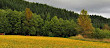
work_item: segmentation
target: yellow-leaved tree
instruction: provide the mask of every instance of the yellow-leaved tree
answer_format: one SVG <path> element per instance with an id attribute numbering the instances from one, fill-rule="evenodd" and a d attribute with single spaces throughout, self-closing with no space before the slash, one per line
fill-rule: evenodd
<path id="1" fill-rule="evenodd" d="M 32 10 L 31 12 L 30 8 L 26 8 L 25 13 L 26 11 L 26 18 L 28 22 L 32 17 Z"/>
<path id="2" fill-rule="evenodd" d="M 78 23 L 82 30 L 81 34 L 85 37 L 89 37 L 87 36 L 89 35 L 93 32 L 94 28 L 92 25 L 91 20 L 89 17 L 89 16 L 86 10 L 83 9 L 81 12 L 77 21 L 78 21 Z"/>
<path id="3" fill-rule="evenodd" d="M 110 30 L 110 28 L 108 24 L 105 24 L 103 28 L 103 29 Z"/>
<path id="4" fill-rule="evenodd" d="M 32 30 L 30 30 L 31 26 L 30 20 L 32 19 L 32 10 L 31 12 L 30 8 L 26 8 L 25 11 L 25 13 L 26 21 L 24 21 L 25 25 L 24 30 L 25 30 L 27 31 L 23 33 L 26 35 L 30 35 L 30 33 L 28 33 Z"/>

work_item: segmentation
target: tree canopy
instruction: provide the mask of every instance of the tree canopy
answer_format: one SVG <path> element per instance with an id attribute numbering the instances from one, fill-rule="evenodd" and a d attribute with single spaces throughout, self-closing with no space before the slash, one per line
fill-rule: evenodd
<path id="1" fill-rule="evenodd" d="M 30 9 L 33 13 L 37 13 L 36 14 L 41 16 L 41 18 L 46 19 L 46 17 L 48 14 L 49 13 L 50 14 L 50 18 L 54 18 L 52 17 L 57 16 L 59 18 L 61 18 L 65 20 L 71 20 L 71 19 L 75 21 L 76 23 L 77 21 L 77 17 L 78 19 L 79 14 L 74 12 L 75 11 L 69 11 L 65 9 L 56 8 L 51 6 L 49 6 L 45 4 L 36 3 L 24 1 L 25 0 L 0 0 L 0 9 L 10 9 L 20 11 L 25 11 L 26 8 L 30 8 Z M 92 22 L 94 27 L 97 28 L 101 28 L 102 29 L 104 25 L 104 24 L 108 24 L 110 27 L 110 19 L 108 19 L 98 15 L 90 15 L 91 21 Z"/>
<path id="2" fill-rule="evenodd" d="M 91 20 L 89 17 L 89 16 L 86 10 L 83 9 L 80 14 L 79 18 L 78 19 L 78 24 L 81 26 L 82 30 L 82 34 L 88 34 L 93 32 L 94 28 L 92 25 Z"/>

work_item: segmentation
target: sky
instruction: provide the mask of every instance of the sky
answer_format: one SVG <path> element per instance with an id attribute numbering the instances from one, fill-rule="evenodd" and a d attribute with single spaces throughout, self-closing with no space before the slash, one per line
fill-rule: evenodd
<path id="1" fill-rule="evenodd" d="M 110 18 L 110 0 L 25 0 L 27 1 L 40 3 L 49 5 L 54 7 L 61 8 L 65 9 L 70 11 L 70 10 L 75 12 L 80 13 L 81 10 L 84 9 L 88 11 L 88 14 L 93 15 L 100 15 L 107 18 Z"/>

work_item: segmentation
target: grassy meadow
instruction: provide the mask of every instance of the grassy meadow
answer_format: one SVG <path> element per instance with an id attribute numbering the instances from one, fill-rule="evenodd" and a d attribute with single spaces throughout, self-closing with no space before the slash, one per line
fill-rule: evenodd
<path id="1" fill-rule="evenodd" d="M 27 36 L 13 35 L 0 35 L 0 48 L 110 48 L 110 43 L 97 42 L 85 41 L 71 39 L 65 38 L 54 37 L 50 37 L 36 36 Z"/>

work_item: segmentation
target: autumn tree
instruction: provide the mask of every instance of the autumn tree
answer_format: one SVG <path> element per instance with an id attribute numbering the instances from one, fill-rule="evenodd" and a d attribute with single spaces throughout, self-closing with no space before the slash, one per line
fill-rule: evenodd
<path id="1" fill-rule="evenodd" d="M 26 8 L 25 13 L 26 11 L 26 19 L 29 21 L 32 17 L 32 10 L 31 12 L 30 8 Z"/>
<path id="2" fill-rule="evenodd" d="M 108 24 L 105 24 L 103 28 L 103 29 L 110 30 L 110 28 Z"/>
<path id="3" fill-rule="evenodd" d="M 30 8 L 26 8 L 25 11 L 26 21 L 24 21 L 26 28 L 24 29 L 28 31 L 24 33 L 25 35 L 29 33 L 31 26 L 30 21 L 32 17 L 32 10 L 31 12 Z"/>
<path id="4" fill-rule="evenodd" d="M 93 25 L 92 27 L 91 19 L 90 19 L 88 14 L 86 10 L 83 9 L 80 14 L 78 19 L 78 23 L 79 25 L 82 29 L 82 36 L 83 34 L 85 38 L 88 34 L 91 34 L 94 29 Z"/>

